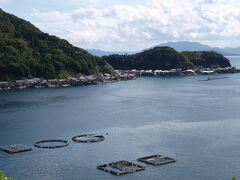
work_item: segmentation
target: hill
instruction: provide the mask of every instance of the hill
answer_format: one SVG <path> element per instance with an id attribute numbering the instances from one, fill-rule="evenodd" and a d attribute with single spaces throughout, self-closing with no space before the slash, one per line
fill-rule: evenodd
<path id="1" fill-rule="evenodd" d="M 71 76 L 77 76 L 83 74 L 87 75 L 102 72 L 111 72 L 112 68 L 106 61 L 96 56 L 94 56 L 82 49 L 72 45 L 67 41 L 40 31 L 40 30 L 30 23 L 13 15 L 7 13 L 0 9 L 0 80 L 18 79 L 35 77 L 52 78 L 61 78 Z"/>
<path id="2" fill-rule="evenodd" d="M 117 55 L 103 56 L 104 59 L 116 69 L 124 69 L 122 70 L 131 69 L 163 69 L 184 68 L 189 68 L 194 66 L 191 62 L 187 60 L 184 56 L 176 51 L 172 48 L 166 47 L 157 47 L 152 49 L 144 51 L 143 52 L 131 55 Z"/>
<path id="3" fill-rule="evenodd" d="M 239 57 L 240 53 L 240 47 L 233 48 L 231 47 L 226 47 L 222 49 L 224 50 L 223 51 L 230 53 L 233 55 L 238 55 Z"/>
<path id="4" fill-rule="evenodd" d="M 197 66 L 210 67 L 224 67 L 231 66 L 230 61 L 222 55 L 215 52 L 204 52 L 206 51 L 198 52 L 179 52 L 169 47 L 155 47 L 155 48 L 148 50 L 143 51 L 143 52 L 132 55 L 118 55 L 102 56 L 106 61 L 116 69 L 128 70 L 129 69 L 139 69 L 146 70 L 150 69 L 154 70 L 161 69 L 161 70 L 166 69 L 177 69 L 175 68 L 189 69 L 193 68 Z"/>
<path id="5" fill-rule="evenodd" d="M 202 66 L 206 68 L 224 67 L 229 67 L 231 66 L 230 62 L 227 58 L 220 54 L 216 52 L 212 51 L 184 51 L 180 53 L 197 67 L 198 66 Z"/>

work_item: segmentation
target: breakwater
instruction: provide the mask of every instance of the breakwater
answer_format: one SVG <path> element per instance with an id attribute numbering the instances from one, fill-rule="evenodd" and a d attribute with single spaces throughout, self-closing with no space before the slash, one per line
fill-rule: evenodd
<path id="1" fill-rule="evenodd" d="M 115 71 L 115 73 L 113 74 L 101 74 L 86 76 L 77 77 L 75 78 L 71 77 L 63 79 L 47 79 L 37 78 L 21 80 L 14 80 L 2 82 L 0 82 L 0 90 L 22 89 L 27 88 L 34 88 L 55 87 L 64 87 L 77 86 L 90 85 L 94 85 L 108 83 L 125 80 L 130 80 L 135 79 L 136 75 L 136 74 L 124 72 Z"/>

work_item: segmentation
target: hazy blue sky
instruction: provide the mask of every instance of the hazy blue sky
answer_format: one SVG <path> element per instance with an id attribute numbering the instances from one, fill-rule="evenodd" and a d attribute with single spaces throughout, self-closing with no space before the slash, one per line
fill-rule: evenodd
<path id="1" fill-rule="evenodd" d="M 94 48 L 106 50 L 126 50 L 130 51 L 143 49 L 163 42 L 185 40 L 202 42 L 209 45 L 222 47 L 227 46 L 240 46 L 240 0 L 0 0 L 0 7 L 4 10 L 14 14 L 31 22 L 43 31 L 66 39 L 75 45 L 85 48 Z"/>

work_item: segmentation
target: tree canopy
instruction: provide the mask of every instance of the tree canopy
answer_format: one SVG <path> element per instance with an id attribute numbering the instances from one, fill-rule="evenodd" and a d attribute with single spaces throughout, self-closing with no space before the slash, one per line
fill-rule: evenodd
<path id="1" fill-rule="evenodd" d="M 216 52 L 212 51 L 185 51 L 181 52 L 183 56 L 184 56 L 196 66 L 202 66 L 206 68 L 224 67 L 228 67 L 231 66 L 230 61 L 222 55 Z"/>

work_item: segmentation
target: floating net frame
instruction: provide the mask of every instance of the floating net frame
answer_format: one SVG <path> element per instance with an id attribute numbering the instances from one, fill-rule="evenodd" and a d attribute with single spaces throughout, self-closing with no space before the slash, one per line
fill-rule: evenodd
<path id="1" fill-rule="evenodd" d="M 176 162 L 176 160 L 167 156 L 160 155 L 156 154 L 158 155 L 153 155 L 140 158 L 136 159 L 139 161 L 149 164 L 156 166 L 170 163 L 175 162 Z"/>
<path id="2" fill-rule="evenodd" d="M 69 145 L 68 141 L 66 140 L 52 139 L 54 140 L 45 140 L 37 141 L 34 145 L 35 147 L 42 148 L 51 148 L 49 149 L 60 148 L 65 147 Z M 55 142 L 62 143 L 62 145 L 55 145 L 51 146 L 47 145 L 42 145 L 40 144 L 47 143 L 52 143 L 50 142 Z"/>
<path id="3" fill-rule="evenodd" d="M 16 153 L 24 152 L 29 151 L 30 151 L 33 149 L 25 145 L 21 144 L 14 144 L 16 145 L 12 145 L 0 147 L 0 150 L 11 154 Z M 1 155 L 0 153 L 0 157 L 1 159 Z"/>
<path id="4" fill-rule="evenodd" d="M 131 162 L 123 160 L 121 161 L 119 161 L 110 163 L 97 166 L 97 169 L 99 169 L 105 172 L 107 172 L 111 174 L 118 175 L 116 176 L 122 175 L 139 171 L 144 170 L 145 170 L 145 167 L 141 165 L 135 164 Z"/>
<path id="5" fill-rule="evenodd" d="M 97 134 L 86 134 L 82 135 L 75 136 L 71 139 L 75 142 L 88 143 L 90 143 L 99 142 L 105 140 L 105 137 L 103 135 Z"/>

